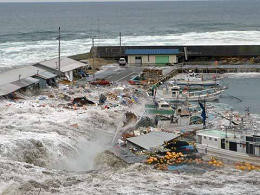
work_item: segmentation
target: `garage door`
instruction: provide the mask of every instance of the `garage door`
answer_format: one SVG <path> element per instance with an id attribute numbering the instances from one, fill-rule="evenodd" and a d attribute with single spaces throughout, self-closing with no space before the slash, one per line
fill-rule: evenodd
<path id="1" fill-rule="evenodd" d="M 135 57 L 135 64 L 137 65 L 141 65 L 142 63 L 142 57 Z"/>
<path id="2" fill-rule="evenodd" d="M 169 56 L 156 56 L 156 64 L 160 64 L 163 65 L 169 63 Z"/>

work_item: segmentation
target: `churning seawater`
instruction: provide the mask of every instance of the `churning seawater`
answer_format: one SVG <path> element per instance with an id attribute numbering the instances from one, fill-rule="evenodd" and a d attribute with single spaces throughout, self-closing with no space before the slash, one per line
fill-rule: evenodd
<path id="1" fill-rule="evenodd" d="M 62 31 L 61 36 L 62 36 L 61 47 L 62 55 L 70 55 L 88 52 L 92 43 L 90 38 L 100 38 L 96 42 L 97 45 L 119 45 L 119 32 L 121 31 L 123 36 L 122 41 L 122 45 L 191 45 L 256 44 L 260 44 L 260 22 L 259 18 L 260 12 L 260 1 L 236 1 L 170 2 L 122 2 L 70 3 L 0 3 L 0 70 L 16 66 L 28 64 L 37 62 L 57 56 L 58 46 L 57 38 L 58 34 L 58 28 L 60 25 Z"/>

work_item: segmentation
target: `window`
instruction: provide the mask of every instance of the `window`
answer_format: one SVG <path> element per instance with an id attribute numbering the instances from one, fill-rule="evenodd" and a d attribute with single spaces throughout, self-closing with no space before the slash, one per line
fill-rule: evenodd
<path id="1" fill-rule="evenodd" d="M 148 63 L 149 61 L 149 54 L 148 56 Z"/>
<path id="2" fill-rule="evenodd" d="M 169 108 L 168 107 L 170 106 L 167 104 L 162 104 L 161 107 Z"/>
<path id="3" fill-rule="evenodd" d="M 204 139 L 206 139 L 206 136 L 204 136 Z"/>
<path id="4" fill-rule="evenodd" d="M 211 136 L 210 138 L 209 136 L 209 140 L 212 140 Z"/>
<path id="5" fill-rule="evenodd" d="M 217 141 L 216 137 L 215 140 L 216 141 Z"/>

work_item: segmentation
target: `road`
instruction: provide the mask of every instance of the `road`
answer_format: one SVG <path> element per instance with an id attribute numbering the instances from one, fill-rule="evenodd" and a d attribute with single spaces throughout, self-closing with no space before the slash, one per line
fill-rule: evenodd
<path id="1" fill-rule="evenodd" d="M 260 157 L 251 156 L 247 154 L 237 152 L 223 149 L 219 149 L 205 146 L 206 145 L 197 144 L 197 148 L 199 152 L 204 153 L 205 153 L 205 148 L 207 148 L 207 153 L 215 156 L 219 156 L 221 158 L 228 159 L 233 161 L 250 162 L 248 163 L 259 164 L 260 166 Z"/>
<path id="2" fill-rule="evenodd" d="M 111 82 L 119 82 L 124 83 L 128 81 L 133 77 L 141 74 L 143 70 L 144 69 L 148 67 L 140 66 L 122 66 L 114 65 L 110 65 L 108 66 L 104 66 L 103 69 L 97 72 L 96 72 L 95 76 L 91 75 L 88 77 L 81 80 L 84 81 L 91 81 L 96 78 L 102 78 L 110 81 Z M 164 75 L 168 73 L 172 70 L 176 68 L 172 66 L 171 67 L 167 66 L 169 67 L 162 67 Z"/>
<path id="3" fill-rule="evenodd" d="M 80 81 L 91 81 L 95 79 L 96 78 L 103 78 L 110 81 L 111 82 L 118 82 L 125 83 L 133 77 L 138 75 L 141 73 L 143 69 L 148 68 L 144 66 L 120 66 L 116 64 L 113 65 L 111 65 L 103 66 L 103 69 L 97 72 L 94 76 L 92 75 L 89 77 L 83 79 Z M 163 73 L 164 75 L 175 69 L 188 69 L 192 68 L 209 69 L 214 69 L 217 67 L 216 66 L 208 65 L 210 66 L 204 65 L 183 65 L 185 66 L 179 65 L 174 65 L 176 66 L 171 66 L 159 67 L 163 69 Z M 245 68 L 254 69 L 259 68 L 260 70 L 260 65 L 220 65 L 216 68 L 231 69 L 229 68 L 247 69 Z M 152 66 L 148 67 L 152 69 Z"/>
<path id="4" fill-rule="evenodd" d="M 256 65 L 250 64 L 252 65 L 220 65 L 216 66 L 212 65 L 183 65 L 179 64 L 174 67 L 178 69 L 184 68 L 183 69 L 195 68 L 206 69 L 214 69 L 218 68 L 225 69 L 231 69 L 235 68 L 236 69 L 260 69 L 260 65 Z"/>

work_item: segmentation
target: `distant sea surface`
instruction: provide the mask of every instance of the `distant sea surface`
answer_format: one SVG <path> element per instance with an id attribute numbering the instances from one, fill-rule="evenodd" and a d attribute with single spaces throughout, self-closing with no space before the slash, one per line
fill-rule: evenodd
<path id="1" fill-rule="evenodd" d="M 227 74 L 229 78 L 224 79 L 224 84 L 228 85 L 228 89 L 223 93 L 222 94 L 220 99 L 219 102 L 227 104 L 233 107 L 234 110 L 239 112 L 244 113 L 247 108 L 249 108 L 250 113 L 256 114 L 260 115 L 260 103 L 259 99 L 260 95 L 260 73 L 236 73 L 234 74 Z"/>
<path id="2" fill-rule="evenodd" d="M 91 46 L 91 38 L 94 37 L 97 45 L 119 45 L 119 32 L 122 31 L 122 37 L 123 45 L 196 45 L 247 44 L 260 44 L 260 1 L 209 1 L 205 2 L 136 2 L 64 3 L 0 3 L 0 70 L 16 66 L 34 63 L 39 61 L 57 56 L 57 45 L 58 27 L 61 26 L 61 30 L 62 44 L 61 42 L 62 55 L 70 55 L 80 53 L 88 52 Z"/>

